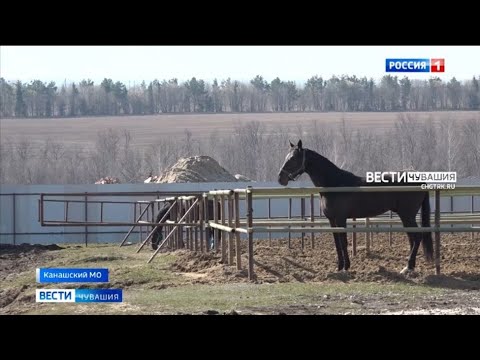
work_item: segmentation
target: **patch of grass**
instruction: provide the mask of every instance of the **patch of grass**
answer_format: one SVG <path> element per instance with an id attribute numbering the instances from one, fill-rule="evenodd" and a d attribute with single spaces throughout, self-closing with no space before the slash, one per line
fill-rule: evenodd
<path id="1" fill-rule="evenodd" d="M 0 294 L 7 291 L 15 296 L 15 302 L 3 309 L 6 313 L 51 314 L 154 314 L 203 313 L 211 309 L 223 314 L 235 310 L 241 313 L 279 313 L 286 309 L 298 309 L 312 313 L 326 313 L 333 314 L 350 312 L 363 313 L 377 309 L 385 309 L 387 304 L 402 304 L 414 299 L 423 300 L 442 296 L 451 290 L 419 284 L 398 282 L 390 284 L 332 280 L 314 283 L 291 282 L 287 283 L 259 284 L 248 283 L 206 284 L 192 284 L 190 278 L 173 273 L 169 267 L 176 259 L 176 255 L 169 253 L 158 255 L 151 264 L 146 263 L 152 252 L 147 249 L 136 255 L 134 247 L 122 247 L 101 244 L 88 246 L 87 248 L 68 244 L 66 249 L 54 252 L 55 258 L 48 257 L 39 267 L 107 267 L 110 273 L 110 282 L 106 284 L 36 284 L 35 279 L 35 268 L 5 279 L 0 285 Z M 90 287 L 108 287 L 124 289 L 124 303 L 99 304 L 59 303 L 35 303 L 35 289 L 51 287 L 71 288 Z M 15 291 L 21 289 L 18 295 Z"/>
<path id="2" fill-rule="evenodd" d="M 343 297 L 380 295 L 394 297 L 399 296 L 423 296 L 442 292 L 438 290 L 423 286 L 416 286 L 400 284 L 388 285 L 382 285 L 371 283 L 356 284 L 330 283 L 290 283 L 268 284 L 241 284 L 205 285 L 190 285 L 168 288 L 158 291 L 147 290 L 143 291 L 128 291 L 124 300 L 135 305 L 150 308 L 152 312 L 201 312 L 211 309 L 222 311 L 252 307 L 269 307 L 281 305 L 310 304 L 323 302 L 325 296 Z"/>
<path id="3" fill-rule="evenodd" d="M 443 290 L 420 285 L 395 284 L 389 285 L 383 285 L 371 283 L 330 283 L 289 283 L 267 284 L 249 284 L 245 283 L 212 285 L 198 284 L 169 287 L 160 290 L 127 288 L 124 292 L 124 303 L 120 304 L 48 304 L 28 313 L 39 314 L 171 314 L 185 313 L 202 314 L 209 310 L 214 310 L 220 313 L 227 313 L 233 310 L 250 313 L 278 313 L 277 309 L 288 307 L 300 307 L 304 306 L 317 309 L 322 313 L 334 314 L 357 310 L 361 312 L 361 302 L 355 303 L 356 299 L 381 298 L 383 302 L 400 302 L 407 298 L 418 297 L 423 298 L 442 294 Z"/>
<path id="4" fill-rule="evenodd" d="M 125 289 L 129 287 L 135 288 L 143 286 L 150 288 L 162 288 L 188 282 L 185 277 L 174 274 L 168 269 L 175 259 L 173 254 L 160 254 L 148 265 L 147 261 L 153 252 L 145 250 L 136 255 L 134 247 L 121 247 L 103 244 L 95 244 L 85 247 L 69 244 L 62 250 L 51 252 L 26 271 L 18 272 L 12 271 L 0 284 L 0 299 L 7 298 L 2 302 L 10 304 L 10 294 L 16 294 L 20 292 L 12 306 L 20 313 L 24 312 L 37 311 L 49 313 L 70 313 L 72 309 L 72 304 L 46 304 L 35 303 L 35 289 L 42 288 L 119 288 Z M 109 268 L 109 283 L 60 283 L 42 284 L 36 283 L 36 267 L 49 268 Z M 88 308 L 98 309 L 99 313 L 105 313 L 110 306 L 114 306 L 119 304 L 96 304 Z M 11 309 L 4 308 L 0 310 L 11 311 Z M 22 303 L 19 299 L 25 299 Z"/>

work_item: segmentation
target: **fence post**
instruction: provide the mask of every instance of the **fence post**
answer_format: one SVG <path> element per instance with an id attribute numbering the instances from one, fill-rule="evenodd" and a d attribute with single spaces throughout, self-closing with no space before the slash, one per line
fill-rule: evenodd
<path id="1" fill-rule="evenodd" d="M 200 239 L 200 251 L 204 253 L 204 238 L 205 232 L 204 234 L 205 229 L 204 224 L 204 206 L 205 196 L 204 198 L 203 195 L 200 197 L 199 208 L 199 221 L 200 235 L 199 233 Z"/>
<path id="2" fill-rule="evenodd" d="M 392 236 L 393 233 L 391 232 L 389 232 L 389 245 L 391 246 L 393 245 Z M 392 212 L 390 209 L 390 215 L 389 213 L 390 219 L 391 222 L 393 218 L 393 216 Z M 392 224 L 390 224 L 390 229 L 392 229 Z"/>
<path id="3" fill-rule="evenodd" d="M 291 219 L 292 217 L 292 198 L 289 198 L 288 218 Z M 291 248 L 291 233 L 289 230 L 288 237 L 288 248 Z M 290 229 L 290 226 L 287 227 Z M 248 197 L 247 198 L 248 200 Z"/>
<path id="4" fill-rule="evenodd" d="M 435 190 L 435 228 L 436 226 L 435 235 L 435 264 L 436 274 L 439 275 L 441 270 L 440 267 L 440 192 L 439 190 Z"/>
<path id="5" fill-rule="evenodd" d="M 310 213 L 311 221 L 313 224 L 315 219 L 314 204 L 314 196 L 312 193 L 310 196 Z M 312 232 L 311 235 L 311 243 L 312 249 L 315 247 L 314 242 L 314 232 Z"/>
<path id="6" fill-rule="evenodd" d="M 210 238 L 213 237 L 212 229 L 209 226 L 210 215 L 209 212 L 209 208 L 208 203 L 209 205 L 209 200 L 208 195 L 203 197 L 203 209 L 204 209 L 203 213 L 204 225 L 205 245 L 205 251 L 208 252 L 210 251 Z M 209 236 L 208 237 L 206 231 L 207 227 L 209 229 L 208 234 L 209 232 Z"/>
<path id="7" fill-rule="evenodd" d="M 229 259 L 228 263 L 231 267 L 232 266 L 234 262 L 234 245 L 233 236 L 234 236 L 232 232 L 228 232 L 228 247 Z M 228 225 L 229 227 L 233 227 L 233 201 L 231 193 L 228 196 Z"/>
<path id="8" fill-rule="evenodd" d="M 226 257 L 227 259 L 227 243 L 226 238 L 227 240 L 227 235 L 225 231 L 221 230 L 219 232 L 221 236 L 221 253 L 222 251 L 221 257 L 222 263 L 226 263 L 227 262 Z M 225 198 L 223 194 L 220 197 L 221 204 L 220 205 L 220 214 L 221 218 L 220 221 L 221 225 L 225 225 Z"/>
<path id="9" fill-rule="evenodd" d="M 240 197 L 238 192 L 235 192 L 234 197 L 234 201 L 235 223 L 235 229 L 240 228 Z M 240 234 L 237 230 L 235 234 L 236 260 L 237 270 L 241 270 L 241 251 Z"/>
<path id="10" fill-rule="evenodd" d="M 471 198 L 471 213 L 474 214 L 474 195 L 472 195 Z M 474 232 L 471 232 L 471 239 L 474 240 L 475 234 Z M 473 225 L 474 224 L 470 225 L 473 226 Z"/>
<path id="11" fill-rule="evenodd" d="M 366 250 L 366 254 L 369 255 L 370 253 L 370 234 L 369 232 L 365 232 Z M 370 227 L 370 222 L 369 218 L 365 218 L 365 227 L 367 231 Z"/>
<path id="12" fill-rule="evenodd" d="M 13 245 L 16 245 L 16 194 L 14 193 L 12 198 L 13 214 Z"/>
<path id="13" fill-rule="evenodd" d="M 253 233 L 251 229 L 253 226 L 253 195 L 251 191 L 251 187 L 247 187 L 246 199 L 247 207 L 247 217 L 248 239 L 248 274 L 249 280 L 254 280 L 254 261 L 253 254 Z"/>
<path id="14" fill-rule="evenodd" d="M 217 195 L 213 195 L 213 217 L 214 223 L 218 224 L 219 223 L 218 204 L 218 199 Z M 219 238 L 218 240 L 219 234 L 219 230 L 216 228 L 214 228 L 213 233 L 214 241 L 215 253 L 219 253 Z"/>
<path id="15" fill-rule="evenodd" d="M 272 219 L 271 218 L 271 198 L 268 198 L 268 220 Z M 273 246 L 272 245 L 271 241 L 272 237 L 271 236 L 271 232 L 268 233 L 269 239 L 269 247 Z"/>
<path id="16" fill-rule="evenodd" d="M 301 220 L 304 221 L 305 221 L 305 198 L 303 197 L 301 197 Z M 304 240 L 305 234 L 303 231 L 301 234 L 301 244 L 302 252 L 304 249 Z M 302 225 L 302 229 L 303 227 L 305 225 Z"/>
<path id="17" fill-rule="evenodd" d="M 356 234 L 354 231 L 352 234 L 352 256 L 356 256 L 357 254 L 357 241 Z M 356 218 L 353 218 L 353 228 L 356 228 Z"/>
<path id="18" fill-rule="evenodd" d="M 84 201 L 85 206 L 84 210 L 85 210 L 84 216 L 85 218 L 85 222 L 89 221 L 88 220 L 88 215 L 87 198 L 87 192 L 85 192 L 85 196 Z M 88 225 L 85 225 L 85 245 L 87 248 L 88 244 Z"/>

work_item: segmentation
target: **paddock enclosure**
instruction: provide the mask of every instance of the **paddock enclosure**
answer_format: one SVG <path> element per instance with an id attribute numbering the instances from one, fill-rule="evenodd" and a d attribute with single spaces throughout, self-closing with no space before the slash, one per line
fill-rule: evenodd
<path id="1" fill-rule="evenodd" d="M 166 221 L 163 227 L 163 238 L 158 249 L 149 256 L 149 264 L 161 252 L 185 249 L 199 256 L 209 253 L 218 256 L 218 262 L 247 273 L 250 280 L 255 280 L 255 245 L 264 253 L 271 247 L 273 257 L 279 246 L 284 246 L 283 252 L 293 251 L 308 252 L 324 249 L 328 251 L 334 248 L 331 232 L 347 232 L 352 256 L 352 270 L 361 265 L 357 255 L 370 256 L 381 249 L 388 251 L 396 246 L 404 249 L 404 255 L 399 255 L 402 261 L 407 255 L 408 243 L 405 232 L 433 231 L 434 236 L 435 262 L 430 269 L 431 273 L 440 274 L 443 266 L 448 268 L 448 264 L 442 264 L 442 248 L 467 237 L 475 244 L 479 241 L 480 223 L 480 186 L 468 185 L 459 185 L 453 190 L 431 190 L 432 222 L 431 228 L 404 228 L 395 213 L 388 213 L 374 218 L 348 219 L 347 228 L 331 228 L 322 214 L 318 191 L 388 191 L 389 187 L 347 188 L 323 189 L 310 187 L 305 183 L 296 183 L 296 187 L 280 188 L 270 183 L 197 184 L 197 189 L 188 192 L 189 184 L 176 184 L 166 191 L 121 192 L 107 191 L 106 186 L 115 189 L 122 185 L 104 185 L 95 192 L 46 192 L 36 193 L 36 203 L 30 211 L 30 216 L 36 218 L 45 238 L 61 236 L 72 237 L 71 242 L 95 243 L 108 234 L 109 241 L 120 245 L 136 245 L 135 253 L 142 251 L 152 251 L 149 245 L 158 211 L 168 202 L 171 219 Z M 41 232 L 26 233 L 18 232 L 22 218 L 18 218 L 19 204 L 13 202 L 10 209 L 16 213 L 13 223 L 16 231 L 5 232 L 6 223 L 2 221 L 2 244 L 9 237 L 11 243 L 21 243 L 20 239 L 28 237 L 38 238 Z M 210 215 L 205 204 L 208 199 L 220 203 L 219 207 L 213 207 L 213 220 L 207 221 Z M 213 250 L 208 244 L 205 234 L 206 227 L 213 228 Z M 333 259 L 316 259 L 325 262 L 325 266 L 333 271 Z M 2 193 L 3 197 L 19 198 L 27 195 Z M 403 188 L 396 187 L 394 191 L 413 191 L 411 186 Z M 219 189 L 223 185 L 223 190 L 207 190 L 212 187 Z M 140 186 L 149 189 L 156 185 Z M 9 212 L 6 207 L 1 213 Z M 120 211 L 122 216 L 114 215 Z"/>

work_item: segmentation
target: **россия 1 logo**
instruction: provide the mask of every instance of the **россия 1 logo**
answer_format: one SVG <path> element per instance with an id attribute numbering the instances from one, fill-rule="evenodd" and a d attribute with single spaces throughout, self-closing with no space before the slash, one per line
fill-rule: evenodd
<path id="1" fill-rule="evenodd" d="M 441 58 L 423 59 L 415 59 L 411 58 L 407 59 L 393 58 L 395 59 L 386 59 L 386 72 L 426 72 L 445 73 L 445 59 Z"/>

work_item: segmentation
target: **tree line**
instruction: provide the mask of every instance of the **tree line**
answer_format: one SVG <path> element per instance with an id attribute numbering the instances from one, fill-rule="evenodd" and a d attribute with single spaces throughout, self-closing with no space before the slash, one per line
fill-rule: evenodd
<path id="1" fill-rule="evenodd" d="M 182 83 L 175 79 L 146 82 L 127 87 L 124 83 L 105 78 L 99 85 L 90 80 L 59 85 L 54 82 L 44 82 L 37 80 L 26 83 L 19 81 L 11 83 L 0 77 L 0 117 L 56 117 L 142 115 L 168 113 L 282 112 L 323 112 L 402 111 L 469 110 L 480 110 L 480 76 L 464 81 L 459 81 L 454 77 L 446 82 L 435 76 L 425 81 L 389 75 L 383 76 L 379 82 L 364 77 L 348 76 L 334 76 L 327 79 L 315 75 L 299 86 L 293 81 L 285 81 L 277 78 L 269 82 L 259 75 L 247 83 L 229 79 L 209 83 L 194 77 Z"/>
<path id="2" fill-rule="evenodd" d="M 108 176 L 119 178 L 121 183 L 142 183 L 150 174 L 159 175 L 182 157 L 198 155 L 210 155 L 232 174 L 241 174 L 258 181 L 275 181 L 288 149 L 288 139 L 297 140 L 302 138 L 304 146 L 314 150 L 327 157 L 338 166 L 365 177 L 366 171 L 394 171 L 412 167 L 420 171 L 457 171 L 459 178 L 474 176 L 480 177 L 480 118 L 471 118 L 458 123 L 448 114 L 439 114 L 433 119 L 422 121 L 415 115 L 406 113 L 398 115 L 393 128 L 383 133 L 376 134 L 367 129 L 352 129 L 341 119 L 335 124 L 313 121 L 308 128 L 300 126 L 291 127 L 273 126 L 269 127 L 257 121 L 237 124 L 231 134 L 220 136 L 218 132 L 212 132 L 208 138 L 197 138 L 186 128 L 182 139 L 162 138 L 145 148 L 133 147 L 133 137 L 127 130 L 107 129 L 99 132 L 92 145 L 87 147 L 67 145 L 49 138 L 39 147 L 23 137 L 10 138 L 0 143 L 0 157 L 2 161 L 0 184 L 92 184 L 98 179 Z M 302 175 L 301 179 L 308 180 L 308 176 Z"/>

